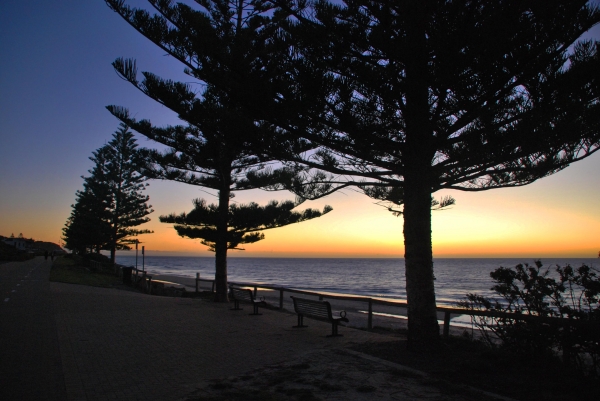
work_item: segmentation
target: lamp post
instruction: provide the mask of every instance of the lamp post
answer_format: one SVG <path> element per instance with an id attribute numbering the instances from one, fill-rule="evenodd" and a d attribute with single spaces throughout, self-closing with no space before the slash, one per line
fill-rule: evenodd
<path id="1" fill-rule="evenodd" d="M 135 265 L 136 273 L 137 275 L 138 259 L 138 246 L 139 240 L 136 239 L 135 242 L 136 256 Z"/>

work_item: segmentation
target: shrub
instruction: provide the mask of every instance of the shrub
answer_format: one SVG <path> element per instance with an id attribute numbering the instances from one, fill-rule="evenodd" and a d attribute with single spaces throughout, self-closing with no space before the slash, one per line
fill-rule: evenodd
<path id="1" fill-rule="evenodd" d="M 35 257 L 35 254 L 26 252 L 21 250 L 17 250 L 16 248 L 1 241 L 0 242 L 0 261 L 23 261 L 31 259 Z"/>
<path id="2" fill-rule="evenodd" d="M 585 265 L 575 269 L 568 265 L 564 267 L 557 266 L 553 275 L 549 268 L 543 269 L 541 261 L 536 261 L 534 266 L 518 264 L 514 269 L 501 267 L 489 273 L 495 284 L 491 289 L 500 297 L 496 299 L 486 298 L 477 294 L 469 293 L 464 301 L 457 303 L 461 307 L 475 311 L 501 312 L 493 317 L 471 315 L 474 325 L 479 328 L 483 339 L 489 346 L 495 347 L 499 345 L 521 353 L 539 354 L 561 354 L 566 362 L 572 362 L 584 371 L 596 375 L 600 374 L 600 281 L 597 270 Z M 535 315 L 541 319 L 529 318 Z"/>
<path id="3" fill-rule="evenodd" d="M 84 255 L 83 256 L 84 259 L 89 261 L 90 260 L 103 263 L 110 263 L 110 258 L 102 254 L 98 253 L 88 253 Z"/>

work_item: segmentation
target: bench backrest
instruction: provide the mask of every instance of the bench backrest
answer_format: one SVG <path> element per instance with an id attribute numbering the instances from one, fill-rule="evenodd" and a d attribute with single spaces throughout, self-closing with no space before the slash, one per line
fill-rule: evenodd
<path id="1" fill-rule="evenodd" d="M 243 289 L 232 287 L 230 287 L 230 289 L 233 299 L 252 302 L 254 301 L 254 298 L 251 290 L 249 289 Z"/>
<path id="2" fill-rule="evenodd" d="M 332 312 L 330 303 L 326 301 L 321 301 L 295 297 L 291 296 L 293 300 L 294 304 L 294 308 L 296 313 L 308 316 L 330 320 L 332 319 Z"/>

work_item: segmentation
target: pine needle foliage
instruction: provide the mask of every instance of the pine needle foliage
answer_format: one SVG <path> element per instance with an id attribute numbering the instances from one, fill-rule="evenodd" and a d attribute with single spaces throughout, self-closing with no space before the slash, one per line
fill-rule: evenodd
<path id="1" fill-rule="evenodd" d="M 327 206 L 321 211 L 314 209 L 306 209 L 301 212 L 292 210 L 299 205 L 291 201 L 270 201 L 267 205 L 263 206 L 253 202 L 246 204 L 230 204 L 229 209 L 229 218 L 227 236 L 227 249 L 243 250 L 239 245 L 254 243 L 265 238 L 263 231 L 309 220 L 319 217 L 331 211 L 331 207 Z M 160 221 L 164 223 L 172 223 L 180 236 L 196 239 L 201 239 L 202 244 L 208 246 L 210 250 L 214 252 L 216 243 L 218 239 L 217 226 L 219 222 L 219 207 L 215 204 L 207 204 L 204 199 L 195 199 L 194 208 L 191 212 L 178 215 L 173 214 L 166 216 L 160 216 Z"/>
<path id="2" fill-rule="evenodd" d="M 151 230 L 134 228 L 149 221 L 148 215 L 154 211 L 147 203 L 150 198 L 142 193 L 147 185 L 146 180 L 139 172 L 140 162 L 135 138 L 126 125 L 122 124 L 114 134 L 111 141 L 94 152 L 90 158 L 95 164 L 94 168 L 89 170 L 90 176 L 84 178 L 84 189 L 76 193 L 77 200 L 63 231 L 66 247 L 82 254 L 91 251 L 109 250 L 111 254 L 111 262 L 115 263 L 115 250 L 130 249 L 130 245 L 139 234 L 153 233 Z"/>
<path id="3" fill-rule="evenodd" d="M 90 158 L 95 164 L 93 168 L 89 170 L 90 176 L 84 177 L 83 190 L 76 191 L 76 202 L 71 205 L 72 210 L 63 230 L 63 239 L 65 243 L 65 247 L 81 255 L 91 252 L 97 253 L 106 248 L 110 235 L 110 214 L 111 200 L 109 188 L 105 183 L 107 182 L 106 170 L 108 166 L 108 153 L 104 147 L 93 152 Z"/>
<path id="4" fill-rule="evenodd" d="M 390 210 L 403 215 L 410 342 L 437 341 L 439 334 L 436 314 L 431 235 L 431 195 L 439 190 L 477 191 L 526 185 L 564 169 L 572 163 L 589 157 L 600 149 L 600 43 L 596 40 L 581 40 L 582 35 L 600 21 L 600 12 L 596 3 L 583 0 L 524 1 L 520 0 L 432 1 L 414 0 L 392 1 L 347 0 L 341 1 L 276 1 L 291 14 L 286 32 L 276 39 L 288 42 L 290 59 L 280 80 L 281 93 L 268 121 L 320 147 L 319 151 L 299 158 L 298 163 L 349 178 L 344 185 L 354 185 L 378 201 L 391 203 Z"/>
<path id="5" fill-rule="evenodd" d="M 152 233 L 151 230 L 135 228 L 151 220 L 148 215 L 153 212 L 152 206 L 148 204 L 149 196 L 142 194 L 147 185 L 147 178 L 140 173 L 141 160 L 133 134 L 123 122 L 114 134 L 113 138 L 105 147 L 109 161 L 106 171 L 108 188 L 111 196 L 111 206 L 108 210 L 110 217 L 109 221 L 111 230 L 108 248 L 111 253 L 111 262 L 115 264 L 115 250 L 131 249 L 130 245 L 138 235 Z"/>
<path id="6" fill-rule="evenodd" d="M 274 155 L 281 152 L 300 153 L 310 151 L 313 147 L 304 140 L 263 122 L 262 118 L 271 101 L 269 94 L 275 72 L 264 68 L 267 64 L 276 69 L 280 59 L 285 55 L 272 39 L 277 20 L 282 19 L 270 1 L 258 0 L 225 1 L 221 0 L 198 1 L 196 9 L 186 4 L 163 0 L 150 0 L 154 13 L 127 5 L 125 1 L 107 0 L 107 4 L 139 32 L 184 65 L 185 71 L 198 86 L 161 78 L 149 72 L 142 72 L 140 81 L 135 60 L 119 58 L 112 64 L 118 74 L 148 96 L 175 112 L 184 123 L 176 126 L 157 127 L 148 120 L 134 120 L 126 108 L 114 105 L 106 107 L 115 116 L 149 139 L 168 147 L 165 151 L 145 149 L 141 152 L 146 162 L 143 173 L 146 177 L 176 181 L 217 191 L 218 202 L 205 217 L 209 220 L 190 223 L 208 226 L 190 231 L 182 226 L 177 230 L 201 238 L 215 253 L 216 301 L 228 301 L 227 272 L 227 251 L 233 243 L 248 243 L 257 241 L 261 235 L 248 233 L 236 239 L 231 236 L 240 229 L 229 224 L 245 224 L 250 229 L 263 210 L 259 207 L 229 206 L 235 191 L 262 188 L 276 190 L 284 189 L 297 182 L 300 168 L 283 166 Z M 230 219 L 243 214 L 248 223 L 238 223 Z M 204 213 L 198 202 L 194 215 Z M 270 224 L 268 220 L 255 226 Z"/>

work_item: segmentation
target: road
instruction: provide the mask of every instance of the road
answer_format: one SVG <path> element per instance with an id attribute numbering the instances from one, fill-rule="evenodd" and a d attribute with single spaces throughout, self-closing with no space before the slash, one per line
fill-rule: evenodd
<path id="1" fill-rule="evenodd" d="M 52 261 L 37 257 L 29 261 L 4 263 L 0 265 L 0 400 L 63 400 L 67 398 L 62 368 L 54 309 L 50 289 L 49 274 Z"/>

